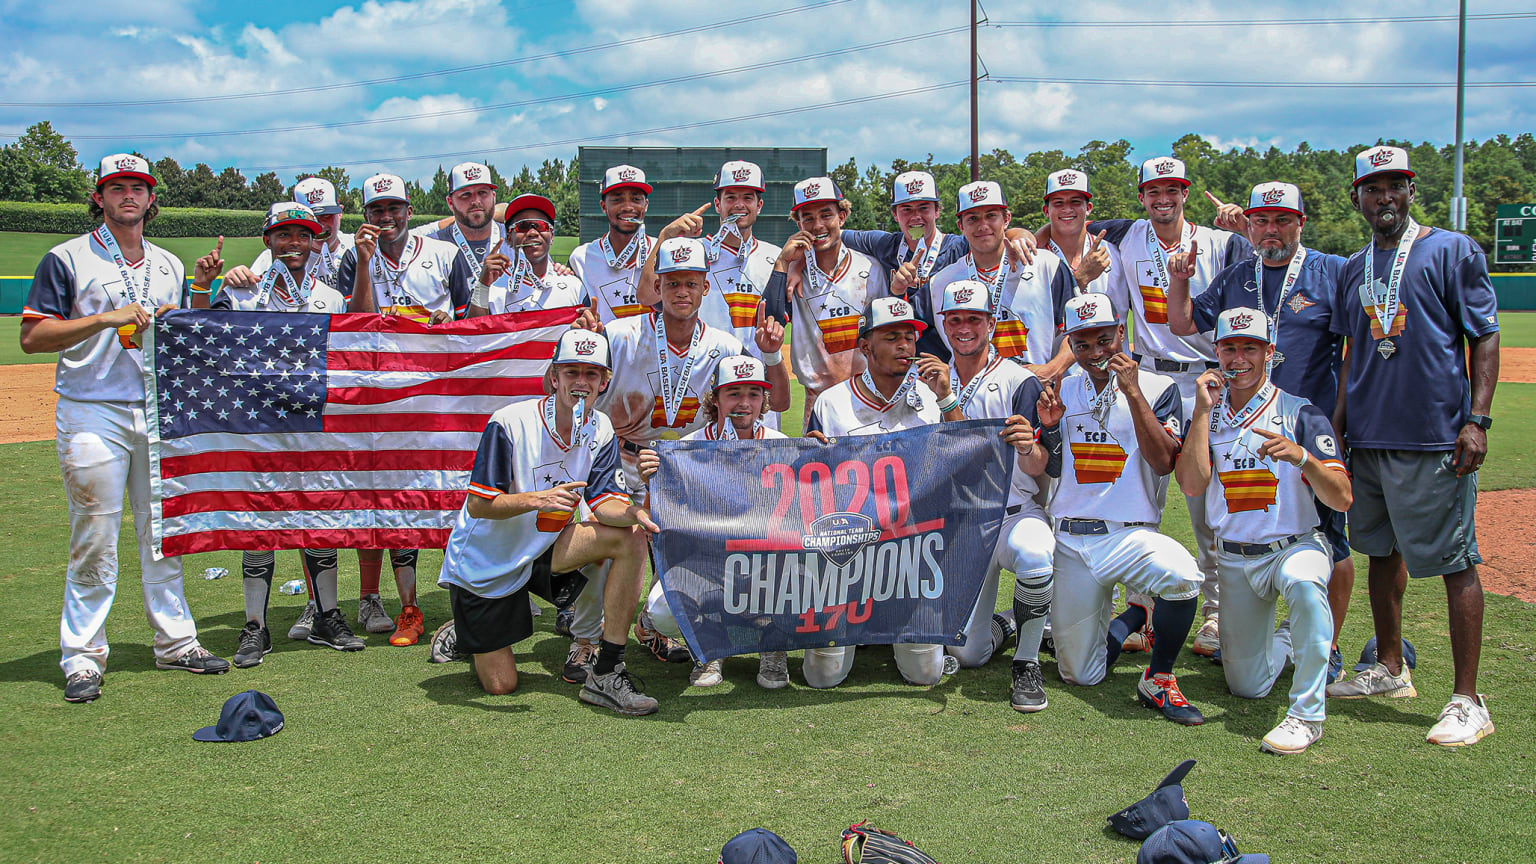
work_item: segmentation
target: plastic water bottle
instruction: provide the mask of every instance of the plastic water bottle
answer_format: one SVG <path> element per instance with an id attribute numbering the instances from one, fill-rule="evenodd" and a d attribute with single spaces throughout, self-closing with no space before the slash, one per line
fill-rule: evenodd
<path id="1" fill-rule="evenodd" d="M 204 570 L 202 575 L 205 580 L 215 580 L 223 578 L 228 575 L 229 571 L 227 568 L 217 567 L 209 567 Z"/>
<path id="2" fill-rule="evenodd" d="M 306 582 L 302 579 L 295 579 L 286 582 L 279 587 L 279 593 L 287 595 L 299 595 L 307 593 Z"/>

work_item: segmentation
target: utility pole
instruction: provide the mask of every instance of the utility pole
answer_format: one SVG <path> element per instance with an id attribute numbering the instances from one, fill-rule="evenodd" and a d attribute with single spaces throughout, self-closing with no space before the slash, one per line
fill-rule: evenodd
<path id="1" fill-rule="evenodd" d="M 973 182 L 979 179 L 978 93 L 978 0 L 971 0 L 971 11 L 970 34 L 971 41 L 970 60 L 970 174 Z M 1460 137 L 1458 131 L 1458 157 L 1460 153 L 1459 146 Z M 1459 188 L 1459 167 L 1460 163 L 1458 158 L 1458 190 Z"/>
<path id="2" fill-rule="evenodd" d="M 1453 180 L 1453 196 L 1451 202 L 1451 223 L 1453 230 L 1466 232 L 1467 203 L 1463 193 L 1463 177 L 1464 155 L 1463 139 L 1464 119 L 1464 94 L 1466 55 L 1465 45 L 1466 39 L 1466 0 L 1461 0 L 1460 5 L 1458 47 L 1458 65 L 1456 99 L 1454 171 Z"/>

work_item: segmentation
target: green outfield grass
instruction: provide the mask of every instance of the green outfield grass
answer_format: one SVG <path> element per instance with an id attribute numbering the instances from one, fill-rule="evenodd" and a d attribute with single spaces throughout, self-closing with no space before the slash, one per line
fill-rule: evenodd
<path id="1" fill-rule="evenodd" d="M 1518 347 L 1525 348 L 1536 347 L 1536 312 L 1502 312 L 1500 316 L 1500 347 Z"/>

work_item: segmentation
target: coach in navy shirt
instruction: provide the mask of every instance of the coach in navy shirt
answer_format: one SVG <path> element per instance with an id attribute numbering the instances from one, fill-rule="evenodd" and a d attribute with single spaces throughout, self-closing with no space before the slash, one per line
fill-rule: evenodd
<path id="1" fill-rule="evenodd" d="M 1484 698 L 1476 692 L 1483 609 L 1474 526 L 1477 471 L 1486 455 L 1490 410 L 1499 369 L 1497 304 L 1483 251 L 1466 235 L 1416 224 L 1409 213 L 1416 191 L 1405 150 L 1376 146 L 1358 154 L 1351 200 L 1373 230 L 1372 243 L 1349 259 L 1338 286 L 1332 330 L 1351 341 L 1335 426 L 1352 449 L 1355 498 L 1349 516 L 1351 545 L 1370 556 L 1369 580 L 1379 662 L 1351 679 L 1329 686 L 1329 697 L 1416 696 L 1401 650 L 1401 607 L 1407 576 L 1443 578 L 1447 591 L 1454 672 L 1453 696 L 1426 740 L 1450 747 L 1474 743 L 1494 730 Z M 1471 375 L 1466 364 L 1467 342 L 1471 345 Z"/>

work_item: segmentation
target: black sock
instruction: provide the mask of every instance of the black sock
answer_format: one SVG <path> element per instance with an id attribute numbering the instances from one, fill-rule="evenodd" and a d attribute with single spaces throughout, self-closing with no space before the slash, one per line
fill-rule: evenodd
<path id="1" fill-rule="evenodd" d="M 1112 668 L 1122 651 L 1123 644 L 1130 634 L 1139 630 L 1146 624 L 1146 611 L 1139 606 L 1131 605 L 1110 623 L 1106 640 L 1108 653 L 1106 661 L 1106 671 Z"/>
<path id="2" fill-rule="evenodd" d="M 1157 636 L 1153 643 L 1150 669 L 1153 674 L 1166 674 L 1172 672 L 1174 662 L 1190 631 L 1197 611 L 1198 596 L 1185 600 L 1171 601 L 1157 597 L 1153 612 L 1153 628 Z"/>
<path id="3" fill-rule="evenodd" d="M 612 673 L 617 665 L 621 664 L 624 660 L 625 644 L 616 644 L 600 638 L 597 656 L 594 665 L 594 674 L 601 675 Z"/>

